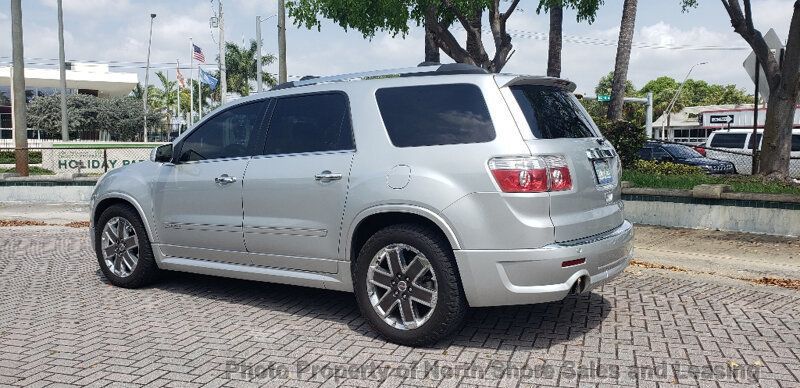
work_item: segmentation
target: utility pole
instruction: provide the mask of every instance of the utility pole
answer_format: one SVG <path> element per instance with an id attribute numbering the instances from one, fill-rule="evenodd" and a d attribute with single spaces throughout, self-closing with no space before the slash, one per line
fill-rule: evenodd
<path id="1" fill-rule="evenodd" d="M 261 23 L 270 19 L 276 16 L 278 16 L 275 14 L 263 19 L 259 16 L 256 16 L 256 33 L 257 51 L 256 55 L 257 69 L 257 93 L 261 93 L 263 89 L 263 74 L 262 51 L 261 24 Z"/>
<path id="2" fill-rule="evenodd" d="M 286 52 L 285 17 L 285 0 L 278 0 L 278 39 L 279 61 L 279 84 L 287 82 Z"/>
<path id="3" fill-rule="evenodd" d="M 60 99 L 61 113 L 62 141 L 69 141 L 67 106 L 66 99 L 66 74 L 65 53 L 64 34 L 63 9 L 62 0 L 58 0 L 57 4 L 58 24 L 59 54 L 60 85 L 61 93 Z"/>
<path id="4" fill-rule="evenodd" d="M 263 81 L 262 76 L 262 62 L 261 47 L 262 43 L 261 32 L 261 20 L 260 16 L 256 16 L 256 35 L 257 49 L 256 56 L 257 70 L 256 68 L 257 76 L 257 93 L 262 93 L 262 85 Z"/>
<path id="5" fill-rule="evenodd" d="M 153 22 L 157 14 L 153 13 L 150 16 L 150 28 L 148 44 L 147 60 L 145 78 L 145 83 L 143 93 L 144 124 L 144 135 L 143 142 L 147 142 L 148 138 L 147 118 L 148 110 L 148 96 L 149 80 L 150 60 L 152 37 Z"/>
<path id="6" fill-rule="evenodd" d="M 645 129 L 647 138 L 654 138 L 653 129 L 653 92 L 648 92 L 646 97 L 647 101 L 646 114 L 646 118 Z"/>
<path id="7" fill-rule="evenodd" d="M 220 80 L 220 101 L 222 105 L 226 102 L 227 88 L 226 65 L 226 53 L 224 33 L 224 20 L 222 0 L 218 0 L 219 14 L 219 52 L 220 58 L 219 62 Z"/>
<path id="8" fill-rule="evenodd" d="M 21 176 L 29 176 L 27 141 L 27 127 L 24 65 L 22 13 L 21 0 L 11 0 L 12 36 L 12 52 L 13 62 L 12 75 L 12 100 L 13 108 L 12 123 L 15 142 L 15 165 L 17 174 Z"/>

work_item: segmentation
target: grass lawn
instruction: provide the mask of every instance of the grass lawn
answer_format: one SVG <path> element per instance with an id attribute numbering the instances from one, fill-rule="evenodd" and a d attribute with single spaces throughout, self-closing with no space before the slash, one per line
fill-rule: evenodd
<path id="1" fill-rule="evenodd" d="M 30 175 L 52 175 L 56 174 L 53 171 L 39 167 L 35 166 L 31 166 L 30 165 L 29 170 Z M 15 168 L 11 167 L 12 168 L 0 168 L 0 173 L 11 173 L 16 172 Z"/>
<path id="2" fill-rule="evenodd" d="M 735 192 L 764 193 L 800 195 L 800 185 L 796 184 L 795 185 L 775 182 L 763 182 L 757 177 L 737 175 L 725 175 L 719 176 L 703 174 L 658 175 L 631 170 L 629 171 L 623 171 L 623 180 L 631 182 L 634 187 L 659 188 L 672 189 L 692 189 L 694 186 L 702 184 L 726 184 L 731 186 L 731 190 Z"/>

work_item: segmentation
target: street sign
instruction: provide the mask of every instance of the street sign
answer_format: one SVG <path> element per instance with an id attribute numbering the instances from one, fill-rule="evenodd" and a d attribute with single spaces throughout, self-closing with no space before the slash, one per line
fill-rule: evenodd
<path id="1" fill-rule="evenodd" d="M 765 41 L 780 63 L 780 51 L 785 47 L 774 29 L 770 29 L 764 37 Z M 763 98 L 765 102 L 768 102 L 770 93 L 769 86 L 765 72 L 763 70 L 763 66 L 760 66 L 759 75 L 759 93 Z M 742 64 L 744 68 L 752 80 L 755 82 L 755 69 L 757 61 L 756 54 L 752 51 Z"/>
<path id="2" fill-rule="evenodd" d="M 597 101 L 603 102 L 607 102 L 611 100 L 611 96 L 609 95 L 598 95 L 597 97 Z"/>
<path id="3" fill-rule="evenodd" d="M 709 116 L 709 122 L 712 124 L 726 124 L 733 123 L 734 119 L 734 115 L 732 114 L 726 114 L 718 115 L 720 114 L 715 115 L 713 114 Z"/>

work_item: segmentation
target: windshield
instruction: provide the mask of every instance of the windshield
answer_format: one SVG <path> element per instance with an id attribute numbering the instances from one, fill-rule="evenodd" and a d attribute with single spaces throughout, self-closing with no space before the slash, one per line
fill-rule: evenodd
<path id="1" fill-rule="evenodd" d="M 692 148 L 687 146 L 675 144 L 663 144 L 662 147 L 668 151 L 674 158 L 679 159 L 686 159 L 699 158 L 704 157 L 698 152 Z"/>
<path id="2" fill-rule="evenodd" d="M 573 138 L 582 138 L 595 137 L 594 125 L 590 118 L 576 98 L 570 93 L 560 88 L 548 86 L 532 85 L 518 85 L 510 88 L 528 123 L 533 136 L 540 139 Z"/>

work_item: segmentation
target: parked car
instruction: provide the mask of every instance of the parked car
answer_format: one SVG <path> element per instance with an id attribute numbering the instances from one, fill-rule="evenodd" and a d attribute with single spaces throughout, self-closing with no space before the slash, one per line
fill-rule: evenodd
<path id="1" fill-rule="evenodd" d="M 399 344 L 418 345 L 432 343 L 460 327 L 468 307 L 551 302 L 586 291 L 618 276 L 628 264 L 632 253 L 632 224 L 623 219 L 619 158 L 572 93 L 575 84 L 555 78 L 492 74 L 473 66 L 454 64 L 300 80 L 222 106 L 171 143 L 156 148 L 148 161 L 112 170 L 100 179 L 92 195 L 91 236 L 101 270 L 114 286 L 136 288 L 153 281 L 162 269 L 354 292 L 362 316 L 384 337 Z"/>
<path id="2" fill-rule="evenodd" d="M 640 158 L 644 160 L 651 160 L 663 162 L 671 162 L 699 167 L 709 174 L 736 174 L 736 168 L 732 162 L 718 160 L 704 156 L 693 147 L 680 144 L 670 143 L 661 143 L 652 141 L 648 141 L 642 148 L 639 153 Z"/>
<path id="3" fill-rule="evenodd" d="M 718 130 L 711 133 L 705 144 L 706 152 L 707 156 L 717 159 L 728 161 L 734 163 L 738 172 L 742 174 L 751 174 L 752 168 L 752 152 L 751 139 L 753 135 L 752 129 L 731 129 L 729 130 Z M 792 133 L 791 146 L 790 175 L 795 178 L 800 178 L 800 129 L 794 129 Z M 758 129 L 754 140 L 760 151 L 761 147 L 763 129 Z"/>

